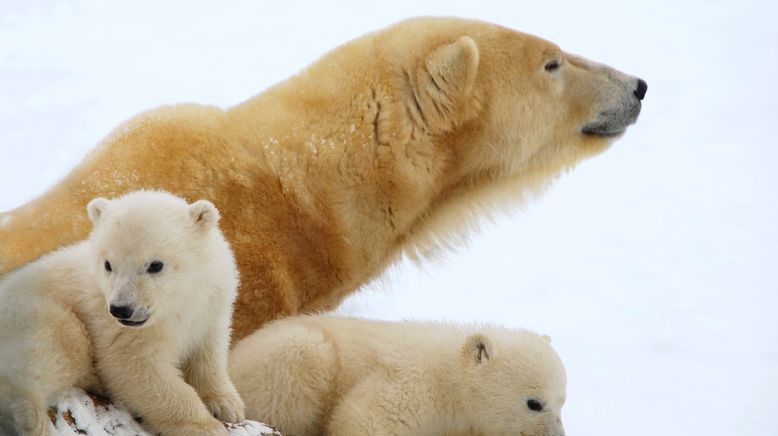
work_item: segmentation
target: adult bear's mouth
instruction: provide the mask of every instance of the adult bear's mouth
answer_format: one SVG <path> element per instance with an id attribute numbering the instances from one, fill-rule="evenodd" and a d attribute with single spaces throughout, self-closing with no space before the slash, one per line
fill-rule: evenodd
<path id="1" fill-rule="evenodd" d="M 618 137 L 626 131 L 627 127 L 635 123 L 641 111 L 641 104 L 639 100 L 618 109 L 605 111 L 598 114 L 597 119 L 583 126 L 581 132 L 584 134 L 608 138 Z"/>
<path id="2" fill-rule="evenodd" d="M 582 132 L 583 134 L 602 137 L 609 138 L 614 138 L 619 136 L 625 132 L 627 128 L 616 129 L 610 128 L 607 126 L 592 125 L 588 125 L 583 127 Z"/>
<path id="3" fill-rule="evenodd" d="M 637 120 L 642 108 L 642 101 L 645 96 L 647 89 L 647 83 L 641 79 L 637 79 L 636 87 L 628 91 L 622 90 L 619 97 L 616 102 L 611 102 L 605 109 L 598 113 L 595 119 L 586 124 L 582 127 L 581 132 L 584 134 L 608 138 L 618 137 L 626 131 L 627 127 L 635 123 Z"/>

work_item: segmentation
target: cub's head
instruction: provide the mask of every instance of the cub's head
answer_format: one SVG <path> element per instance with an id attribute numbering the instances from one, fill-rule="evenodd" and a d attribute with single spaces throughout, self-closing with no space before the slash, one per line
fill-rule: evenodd
<path id="1" fill-rule="evenodd" d="M 148 326 L 162 319 L 173 319 L 195 299 L 205 297 L 197 294 L 202 280 L 214 266 L 213 252 L 222 248 L 218 243 L 223 240 L 218 228 L 219 213 L 212 203 L 202 200 L 189 204 L 182 199 L 167 193 L 155 191 L 137 191 L 113 200 L 98 198 L 91 200 L 86 209 L 94 227 L 90 240 L 96 277 L 106 300 L 106 308 L 123 326 L 134 327 Z"/>
<path id="2" fill-rule="evenodd" d="M 462 364 L 465 375 L 462 397 L 471 421 L 479 432 L 490 435 L 563 436 L 564 432 L 561 420 L 561 409 L 565 402 L 566 390 L 566 374 L 561 361 L 546 338 L 526 331 L 513 331 L 491 330 L 486 332 L 474 334 L 467 338 L 462 350 Z"/>

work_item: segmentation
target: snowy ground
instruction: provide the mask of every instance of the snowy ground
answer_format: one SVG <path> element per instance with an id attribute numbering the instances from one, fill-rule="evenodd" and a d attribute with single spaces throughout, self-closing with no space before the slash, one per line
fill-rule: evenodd
<path id="1" fill-rule="evenodd" d="M 68 391 L 58 402 L 56 406 L 56 413 L 52 420 L 52 431 L 55 436 L 76 436 L 85 434 L 89 436 L 152 436 L 137 423 L 128 412 L 111 404 L 103 404 L 99 401 L 96 401 L 82 390 L 74 388 Z M 248 421 L 238 424 L 226 424 L 229 431 L 229 436 L 281 436 L 280 433 L 260 423 L 252 421 Z M 4 429 L 0 428 L 0 433 Z"/>
<path id="2" fill-rule="evenodd" d="M 327 50 L 358 35 L 415 14 L 454 15 L 484 19 L 544 36 L 562 47 L 643 77 L 650 85 L 640 120 L 613 148 L 562 178 L 544 198 L 488 225 L 466 247 L 423 269 L 404 263 L 344 305 L 341 312 L 390 319 L 413 318 L 487 321 L 529 327 L 551 335 L 569 371 L 569 396 L 564 412 L 568 435 L 778 435 L 778 194 L 776 122 L 778 118 L 778 5 L 773 1 L 608 2 L 604 0 L 537 2 L 504 0 L 425 2 L 398 0 L 371 5 L 364 2 L 160 2 L 4 1 L 0 9 L 0 211 L 16 207 L 52 185 L 116 124 L 139 111 L 166 103 L 190 101 L 227 106 L 243 100 L 300 69 Z"/>

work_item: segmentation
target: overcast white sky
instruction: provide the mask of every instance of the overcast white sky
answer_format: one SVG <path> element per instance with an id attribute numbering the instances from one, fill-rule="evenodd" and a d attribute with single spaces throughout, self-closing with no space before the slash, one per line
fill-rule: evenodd
<path id="1" fill-rule="evenodd" d="M 774 132 L 778 114 L 778 3 L 767 1 L 610 2 L 606 1 L 469 1 L 315 2 L 271 1 L 205 2 L 144 0 L 122 4 L 92 1 L 5 1 L 0 9 L 0 211 L 14 208 L 50 187 L 114 126 L 141 110 L 168 103 L 195 102 L 230 106 L 293 74 L 331 48 L 361 34 L 413 15 L 454 15 L 491 21 L 548 38 L 563 48 L 644 78 L 649 86 L 640 120 L 608 152 L 583 164 L 556 183 L 545 197 L 489 224 L 465 247 L 422 269 L 404 263 L 344 305 L 343 313 L 391 319 L 412 318 L 482 321 L 532 328 L 551 335 L 569 373 L 569 396 L 564 411 L 568 435 L 778 435 L 778 273 L 777 140 Z"/>

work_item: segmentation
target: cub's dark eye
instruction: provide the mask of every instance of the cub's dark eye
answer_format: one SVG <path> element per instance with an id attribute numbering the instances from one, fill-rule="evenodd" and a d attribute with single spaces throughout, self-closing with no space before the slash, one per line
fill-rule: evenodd
<path id="1" fill-rule="evenodd" d="M 535 399 L 530 399 L 528 400 L 527 401 L 527 406 L 530 410 L 539 412 L 543 410 L 543 406 L 541 402 Z"/>
<path id="2" fill-rule="evenodd" d="M 546 63 L 545 68 L 544 66 L 546 72 L 552 72 L 556 71 L 560 68 L 560 64 L 558 60 L 553 60 Z"/>
<path id="3" fill-rule="evenodd" d="M 112 272 L 112 267 L 109 261 L 105 260 L 104 265 L 105 270 L 109 272 Z"/>
<path id="4" fill-rule="evenodd" d="M 158 273 L 162 270 L 164 266 L 163 262 L 159 261 L 154 261 L 149 264 L 147 271 L 149 273 L 155 274 L 153 273 Z"/>

